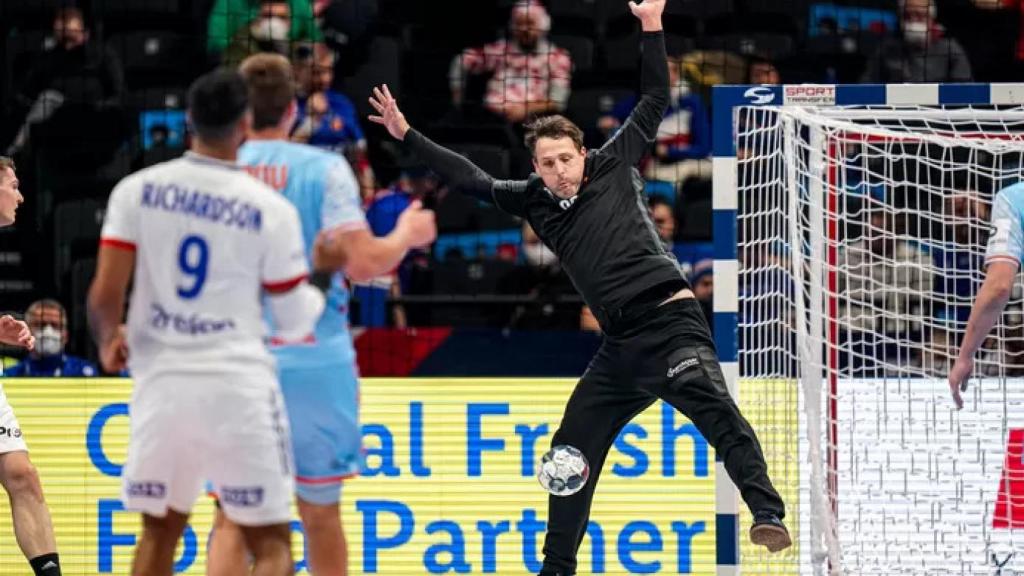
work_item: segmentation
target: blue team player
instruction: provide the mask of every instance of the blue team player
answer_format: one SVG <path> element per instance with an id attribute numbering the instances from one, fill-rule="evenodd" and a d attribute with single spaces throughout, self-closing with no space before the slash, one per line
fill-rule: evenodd
<path id="1" fill-rule="evenodd" d="M 64 307 L 56 300 L 44 299 L 33 302 L 26 311 L 25 320 L 36 340 L 36 346 L 21 362 L 4 370 L 4 377 L 92 377 L 98 375 L 97 366 L 85 359 L 66 354 L 64 350 L 68 340 L 67 319 Z"/>
<path id="2" fill-rule="evenodd" d="M 352 281 L 364 281 L 393 270 L 411 248 L 427 245 L 437 236 L 434 215 L 417 202 L 402 213 L 394 230 L 387 237 L 374 237 L 362 211 L 358 185 L 349 164 L 341 157 L 310 146 L 286 141 L 296 113 L 292 70 L 288 60 L 279 55 L 263 53 L 247 58 L 239 68 L 248 83 L 253 114 L 252 130 L 238 157 L 251 173 L 282 193 L 298 209 L 312 270 L 342 270 Z M 342 480 L 360 472 L 361 448 L 358 418 L 358 387 L 355 354 L 348 327 L 348 292 L 340 274 L 332 274 L 327 287 L 327 305 L 310 342 L 273 347 L 291 425 L 296 467 L 297 504 L 306 537 L 308 567 L 315 576 L 346 575 L 347 553 L 339 506 Z M 223 515 L 218 515 L 210 548 L 209 576 L 249 574 L 242 537 Z"/>
<path id="3" fill-rule="evenodd" d="M 1024 184 L 1016 184 L 1005 188 L 997 194 L 992 207 L 992 231 L 989 238 L 985 256 L 986 276 L 973 305 L 957 359 L 948 377 L 948 383 L 957 409 L 964 407 L 961 392 L 965 391 L 974 367 L 974 356 L 1001 315 L 1011 295 L 1024 255 Z"/>

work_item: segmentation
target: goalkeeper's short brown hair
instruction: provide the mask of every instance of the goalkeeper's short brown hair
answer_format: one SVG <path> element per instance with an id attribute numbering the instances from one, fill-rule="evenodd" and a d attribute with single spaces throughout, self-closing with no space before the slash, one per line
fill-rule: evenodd
<path id="1" fill-rule="evenodd" d="M 238 68 L 249 88 L 250 103 L 253 114 L 253 130 L 260 130 L 276 126 L 287 112 L 295 96 L 295 85 L 291 64 L 284 56 L 274 53 L 259 53 L 246 58 Z"/>
<path id="2" fill-rule="evenodd" d="M 16 171 L 16 167 L 13 159 L 9 157 L 4 156 L 0 156 L 0 181 L 1 183 L 6 175 L 7 168 L 13 171 Z"/>
<path id="3" fill-rule="evenodd" d="M 571 139 L 577 149 L 582 148 L 584 135 L 581 129 L 566 117 L 555 114 L 540 117 L 525 125 L 525 144 L 533 154 L 538 139 L 546 137 L 556 139 L 565 137 Z"/>

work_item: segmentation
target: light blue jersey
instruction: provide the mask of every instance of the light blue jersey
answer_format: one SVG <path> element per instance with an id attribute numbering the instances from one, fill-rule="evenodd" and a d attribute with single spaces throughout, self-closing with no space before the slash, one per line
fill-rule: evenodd
<path id="1" fill-rule="evenodd" d="M 327 295 L 327 305 L 315 331 L 315 342 L 272 347 L 278 366 L 281 387 L 290 419 L 296 470 L 296 493 L 303 501 L 325 505 L 339 502 L 342 480 L 360 472 L 362 463 L 361 437 L 359 427 L 359 394 L 355 354 L 348 326 L 349 293 L 340 275 L 335 275 Z M 239 160 L 252 174 L 280 192 L 298 209 L 310 267 L 313 244 L 318 234 L 325 230 L 342 232 L 369 228 L 361 205 L 358 184 L 346 159 L 310 146 L 280 141 L 253 141 L 240 148 Z"/>
<path id="2" fill-rule="evenodd" d="M 1011 261 L 1019 265 L 1024 257 L 1024 183 L 1013 185 L 1003 189 L 997 195 L 993 204 L 992 213 L 992 224 L 993 228 L 987 247 L 985 261 L 986 265 L 993 261 Z"/>
<path id="3" fill-rule="evenodd" d="M 299 211 L 309 264 L 312 265 L 312 247 L 317 236 L 323 230 L 345 231 L 368 228 L 361 204 L 358 184 L 352 170 L 344 158 L 306 145 L 282 141 L 249 141 L 239 150 L 239 163 L 247 167 L 249 172 L 283 194 Z M 335 275 L 327 295 L 327 304 L 323 315 L 316 328 L 314 347 L 328 357 L 324 360 L 354 362 L 355 356 L 350 336 L 348 315 L 349 293 L 340 275 Z M 308 344 L 297 346 L 286 346 L 274 348 L 279 360 L 288 363 L 311 358 Z M 292 354 L 298 348 L 302 348 L 303 354 Z"/>

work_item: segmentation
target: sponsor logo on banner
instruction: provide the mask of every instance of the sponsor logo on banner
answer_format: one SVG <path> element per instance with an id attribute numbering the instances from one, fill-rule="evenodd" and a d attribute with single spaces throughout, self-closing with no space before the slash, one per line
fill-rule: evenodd
<path id="1" fill-rule="evenodd" d="M 834 105 L 836 100 L 836 89 L 834 85 L 786 85 L 783 89 L 783 103 L 787 105 L 794 104 L 823 105 Z"/>
<path id="2" fill-rule="evenodd" d="M 756 86 L 746 90 L 743 95 L 751 105 L 764 105 L 772 103 L 775 99 L 775 93 L 772 88 L 765 86 Z"/>

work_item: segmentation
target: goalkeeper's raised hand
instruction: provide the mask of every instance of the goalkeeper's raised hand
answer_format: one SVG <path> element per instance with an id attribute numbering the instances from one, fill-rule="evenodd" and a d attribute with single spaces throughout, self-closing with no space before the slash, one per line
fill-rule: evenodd
<path id="1" fill-rule="evenodd" d="M 386 84 L 373 88 L 373 94 L 368 101 L 379 114 L 367 116 L 370 121 L 385 127 L 391 136 L 399 140 L 403 140 L 410 127 L 403 114 L 398 107 L 397 102 L 390 92 Z"/>

